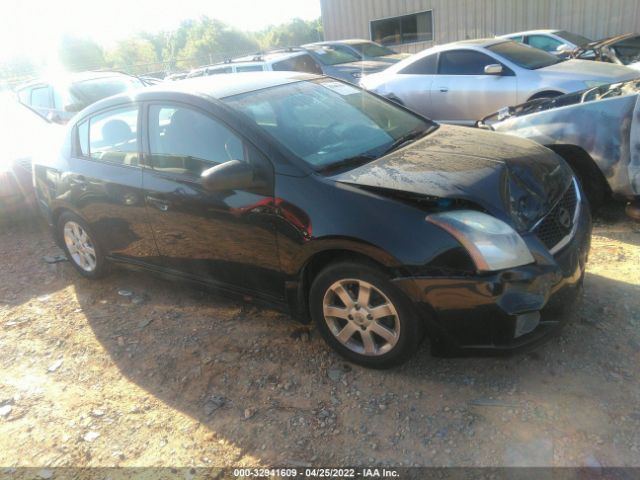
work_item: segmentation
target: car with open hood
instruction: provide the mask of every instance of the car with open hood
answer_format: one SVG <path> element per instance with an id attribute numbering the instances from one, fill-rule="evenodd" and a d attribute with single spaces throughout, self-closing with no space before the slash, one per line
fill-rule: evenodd
<path id="1" fill-rule="evenodd" d="M 552 149 L 565 158 L 579 177 L 592 207 L 598 208 L 610 194 L 631 200 L 640 198 L 640 154 L 637 147 L 640 143 L 640 80 L 635 80 L 597 87 L 548 100 L 538 100 L 503 109 L 483 119 L 478 126 L 533 140 Z"/>
<path id="2" fill-rule="evenodd" d="M 56 239 L 78 272 L 89 279 L 103 276 L 111 263 L 121 263 L 211 286 L 217 290 L 284 309 L 304 322 L 313 320 L 328 343 L 348 359 L 370 367 L 389 367 L 410 358 L 426 334 L 434 353 L 508 351 L 543 340 L 563 322 L 562 308 L 575 298 L 583 279 L 591 229 L 590 215 L 572 171 L 557 154 L 531 141 L 478 129 L 439 125 L 390 101 L 333 78 L 281 71 L 204 77 L 168 83 L 104 100 L 82 111 L 67 128 L 65 146 L 34 167 L 38 199 Z"/>
<path id="3" fill-rule="evenodd" d="M 359 83 L 364 87 L 404 105 L 428 117 L 442 122 L 472 125 L 478 120 L 506 106 L 519 104 L 532 99 L 549 98 L 599 85 L 639 78 L 639 72 L 620 65 L 608 65 L 603 63 L 576 59 L 564 60 L 541 50 L 509 40 L 493 38 L 457 42 L 428 49 L 391 66 L 385 71 L 365 77 Z"/>
<path id="4" fill-rule="evenodd" d="M 583 45 L 575 49 L 571 54 L 573 58 L 588 59 L 619 65 L 623 65 L 636 70 L 640 70 L 640 35 L 636 33 L 627 34 L 615 36 Z"/>

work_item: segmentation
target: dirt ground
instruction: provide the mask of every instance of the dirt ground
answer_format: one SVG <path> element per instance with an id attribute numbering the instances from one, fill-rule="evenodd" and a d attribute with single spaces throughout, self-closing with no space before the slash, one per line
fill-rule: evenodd
<path id="1" fill-rule="evenodd" d="M 572 466 L 640 466 L 640 225 L 624 218 L 621 204 L 610 204 L 597 219 L 583 297 L 562 334 L 531 353 L 504 358 L 437 359 L 430 356 L 426 344 L 410 363 L 391 371 L 373 371 L 347 364 L 325 346 L 318 334 L 280 313 L 220 298 L 193 287 L 119 269 L 103 281 L 93 282 L 81 278 L 68 263 L 47 264 L 42 256 L 59 254 L 45 227 L 32 220 L 0 229 L 0 466 L 230 466 L 379 465 L 496 466 L 501 465 Z"/>

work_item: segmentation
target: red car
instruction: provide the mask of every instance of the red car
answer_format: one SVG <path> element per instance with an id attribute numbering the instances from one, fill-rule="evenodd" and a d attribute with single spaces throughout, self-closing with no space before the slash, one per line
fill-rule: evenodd
<path id="1" fill-rule="evenodd" d="M 30 108 L 21 104 L 10 94 L 0 95 L 0 107 L 3 113 L 0 119 L 0 141 L 3 147 L 0 157 L 0 222 L 28 211 L 35 205 L 35 199 L 32 176 L 32 159 L 47 147 L 62 130 L 62 127 L 49 122 Z"/>

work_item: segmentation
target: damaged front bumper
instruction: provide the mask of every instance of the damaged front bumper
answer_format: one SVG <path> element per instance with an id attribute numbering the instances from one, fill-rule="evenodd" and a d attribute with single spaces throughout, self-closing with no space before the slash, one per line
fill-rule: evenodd
<path id="1" fill-rule="evenodd" d="M 547 338 L 563 324 L 567 316 L 564 312 L 577 298 L 582 285 L 590 245 L 591 219 L 588 208 L 581 208 L 573 237 L 561 250 L 552 255 L 535 236 L 527 236 L 525 240 L 536 259 L 536 263 L 499 272 L 494 274 L 459 277 L 412 277 L 400 278 L 393 280 L 413 301 L 426 323 L 434 355 L 442 356 L 504 352 L 510 352 L 532 346 Z"/>

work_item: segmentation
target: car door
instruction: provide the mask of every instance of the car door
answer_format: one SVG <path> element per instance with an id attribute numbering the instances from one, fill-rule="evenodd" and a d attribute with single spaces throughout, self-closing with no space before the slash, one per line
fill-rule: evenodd
<path id="1" fill-rule="evenodd" d="M 257 149 L 217 118 L 192 106 L 168 102 L 160 103 L 148 103 L 146 119 L 148 143 L 145 147 L 152 167 L 144 172 L 144 185 L 148 213 L 164 267 L 191 277 L 213 282 L 224 288 L 229 287 L 246 291 L 263 291 L 280 298 L 284 293 L 280 273 L 273 219 L 273 176 L 271 164 Z M 231 160 L 238 160 L 250 163 L 261 172 L 267 180 L 261 189 L 210 192 L 204 188 L 200 177 L 203 171 Z"/>
<path id="2" fill-rule="evenodd" d="M 418 59 L 397 72 L 386 87 L 386 92 L 382 92 L 384 95 L 393 100 L 399 100 L 405 105 L 419 113 L 433 119 L 435 113 L 431 101 L 431 89 L 437 70 L 437 64 L 438 54 L 436 53 Z"/>
<path id="3" fill-rule="evenodd" d="M 142 189 L 142 172 L 140 144 L 139 109 L 138 104 L 126 104 L 97 113 L 79 122 L 73 131 L 77 141 L 69 161 L 69 171 L 63 174 L 68 187 L 64 200 L 70 204 L 87 220 L 100 243 L 111 256 L 131 261 L 143 261 L 159 256 L 149 224 Z"/>
<path id="4" fill-rule="evenodd" d="M 435 120 L 453 123 L 470 124 L 498 110 L 502 107 L 515 104 L 517 97 L 517 79 L 514 72 L 495 58 L 475 50 L 460 49 L 440 52 L 438 66 L 438 73 L 431 86 L 431 102 L 434 114 L 430 116 Z M 485 74 L 485 66 L 501 64 L 503 69 L 502 74 Z"/>

